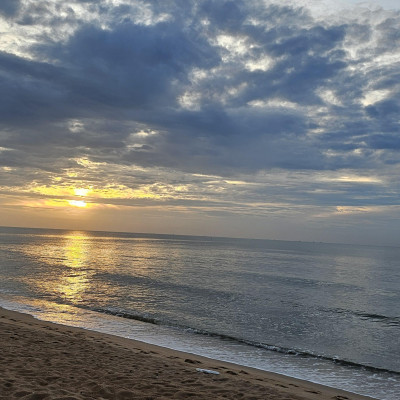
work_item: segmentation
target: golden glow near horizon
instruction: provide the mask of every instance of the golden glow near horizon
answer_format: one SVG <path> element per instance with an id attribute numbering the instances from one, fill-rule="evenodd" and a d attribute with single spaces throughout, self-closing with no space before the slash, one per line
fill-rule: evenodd
<path id="1" fill-rule="evenodd" d="M 131 188 L 123 184 L 109 183 L 96 188 L 91 185 L 76 186 L 72 184 L 64 184 L 59 176 L 52 179 L 55 184 L 49 185 L 40 185 L 33 183 L 25 188 L 18 190 L 9 190 L 9 188 L 2 188 L 9 191 L 15 196 L 19 193 L 25 196 L 12 202 L 14 205 L 18 204 L 25 207 L 36 208 L 78 208 L 82 210 L 97 207 L 120 207 L 112 202 L 114 200 L 143 199 L 157 199 L 168 198 L 182 192 L 184 188 L 179 186 L 157 184 L 155 185 L 142 185 L 136 188 Z M 33 194 L 35 196 L 29 197 L 25 195 Z"/>
<path id="2" fill-rule="evenodd" d="M 61 207 L 69 207 L 71 206 L 81 208 L 86 208 L 92 204 L 82 199 L 92 192 L 92 187 L 85 188 L 85 187 L 64 186 L 59 183 L 61 179 L 59 176 L 53 179 L 60 184 L 54 185 L 48 185 L 34 186 L 29 188 L 28 191 L 31 192 L 50 197 L 51 198 L 40 201 L 36 200 L 30 202 L 26 205 L 31 205 L 36 207 L 40 206 Z"/>
<path id="3" fill-rule="evenodd" d="M 33 186 L 29 187 L 27 191 L 54 198 L 59 197 L 63 198 L 69 202 L 69 204 L 76 206 L 82 206 L 83 202 L 83 198 L 87 197 L 93 199 L 123 199 L 146 198 L 153 198 L 164 197 L 175 190 L 180 191 L 181 187 L 179 186 L 175 187 L 158 184 L 157 189 L 158 193 L 153 193 L 153 189 L 152 185 L 145 185 L 135 189 L 126 186 L 121 184 L 106 184 L 100 188 L 96 188 L 92 186 L 84 187 L 78 187 L 67 185 L 63 185 L 59 182 L 55 185 L 49 185 Z"/>

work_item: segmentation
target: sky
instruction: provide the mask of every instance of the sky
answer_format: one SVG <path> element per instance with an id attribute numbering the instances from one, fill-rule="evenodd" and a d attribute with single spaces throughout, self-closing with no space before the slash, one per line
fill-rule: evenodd
<path id="1" fill-rule="evenodd" d="M 0 13 L 0 225 L 12 226 L 183 234 L 370 244 L 399 245 L 400 229 L 400 2 L 396 0 L 365 2 L 334 0 L 152 0 L 1 0 Z"/>

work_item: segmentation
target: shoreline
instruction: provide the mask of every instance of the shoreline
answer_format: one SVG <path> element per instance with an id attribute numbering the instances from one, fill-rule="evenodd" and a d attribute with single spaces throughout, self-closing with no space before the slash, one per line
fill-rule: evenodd
<path id="1" fill-rule="evenodd" d="M 278 374 L 182 352 L 126 338 L 39 320 L 30 315 L 8 310 L 0 307 L 0 373 L 0 399 L 9 399 L 17 396 L 23 399 L 57 399 L 61 400 L 108 399 L 207 399 L 211 398 L 220 399 L 315 400 L 369 400 L 373 398 Z M 214 371 L 220 374 L 202 372 L 197 369 Z"/>

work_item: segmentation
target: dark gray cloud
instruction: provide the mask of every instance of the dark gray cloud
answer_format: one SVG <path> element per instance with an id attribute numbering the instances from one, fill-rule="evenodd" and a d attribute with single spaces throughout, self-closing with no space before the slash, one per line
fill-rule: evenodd
<path id="1" fill-rule="evenodd" d="M 0 14 L 2 14 L 6 17 L 14 17 L 17 13 L 20 7 L 20 0 L 2 0 L 0 3 Z"/>

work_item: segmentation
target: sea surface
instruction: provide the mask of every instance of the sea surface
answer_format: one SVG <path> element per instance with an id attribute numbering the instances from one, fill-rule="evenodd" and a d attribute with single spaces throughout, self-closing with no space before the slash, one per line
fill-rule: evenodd
<path id="1" fill-rule="evenodd" d="M 400 247 L 384 247 L 298 242 L 183 236 L 11 228 L 2 227 L 0 231 L 0 306 L 14 310 L 29 313 L 40 319 L 118 335 L 311 381 L 384 400 L 399 400 L 400 394 Z"/>

